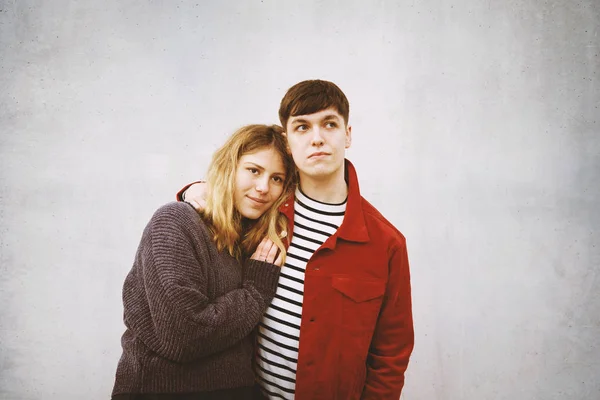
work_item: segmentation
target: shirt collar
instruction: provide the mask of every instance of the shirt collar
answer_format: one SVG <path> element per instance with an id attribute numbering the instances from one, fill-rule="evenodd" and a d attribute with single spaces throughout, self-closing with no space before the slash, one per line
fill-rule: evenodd
<path id="1" fill-rule="evenodd" d="M 338 229 L 323 245 L 323 247 L 334 248 L 338 237 L 347 241 L 358 242 L 369 242 L 369 236 L 365 221 L 362 204 L 363 200 L 361 196 L 356 171 L 352 163 L 346 159 L 345 162 L 345 177 L 348 187 L 348 196 L 344 218 L 342 223 Z M 288 218 L 290 230 L 293 230 L 294 206 L 294 196 L 292 195 L 278 210 Z"/>

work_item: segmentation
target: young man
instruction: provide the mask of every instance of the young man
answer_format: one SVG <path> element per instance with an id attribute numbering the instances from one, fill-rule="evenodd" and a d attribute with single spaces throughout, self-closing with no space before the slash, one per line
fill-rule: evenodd
<path id="1" fill-rule="evenodd" d="M 257 381 L 263 394 L 270 399 L 349 399 L 398 400 L 404 384 L 404 376 L 414 344 L 409 267 L 405 237 L 369 203 L 361 197 L 355 168 L 345 157 L 345 150 L 351 146 L 351 128 L 348 124 L 349 104 L 343 92 L 333 83 L 319 79 L 299 82 L 288 90 L 281 102 L 279 115 L 291 153 L 298 169 L 300 185 L 294 196 L 279 209 L 289 220 L 290 244 L 286 261 L 281 271 L 276 295 L 258 327 L 256 366 Z M 195 203 L 192 189 L 186 195 L 188 201 Z"/>

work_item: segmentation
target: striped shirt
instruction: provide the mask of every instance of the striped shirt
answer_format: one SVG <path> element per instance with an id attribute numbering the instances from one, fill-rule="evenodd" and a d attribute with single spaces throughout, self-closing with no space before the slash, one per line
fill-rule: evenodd
<path id="1" fill-rule="evenodd" d="M 258 330 L 258 355 L 255 366 L 257 375 L 263 392 L 270 399 L 294 399 L 300 328 L 302 309 L 305 269 L 308 261 L 325 240 L 331 236 L 342 223 L 346 207 L 346 202 L 339 204 L 325 204 L 308 198 L 298 188 L 295 193 L 294 216 L 294 226 L 292 238 L 285 262 L 281 269 L 277 290 L 274 299 L 263 317 Z"/>

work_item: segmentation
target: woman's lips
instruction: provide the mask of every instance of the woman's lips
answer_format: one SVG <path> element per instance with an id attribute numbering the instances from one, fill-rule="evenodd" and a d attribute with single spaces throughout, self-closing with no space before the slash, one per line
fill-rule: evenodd
<path id="1" fill-rule="evenodd" d="M 269 202 L 266 200 L 261 199 L 251 196 L 247 196 L 251 201 L 257 204 L 262 205 L 266 204 Z"/>

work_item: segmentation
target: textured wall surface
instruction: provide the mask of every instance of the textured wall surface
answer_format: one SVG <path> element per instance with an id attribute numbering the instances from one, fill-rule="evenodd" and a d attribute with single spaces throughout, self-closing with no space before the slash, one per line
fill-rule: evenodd
<path id="1" fill-rule="evenodd" d="M 0 399 L 109 399 L 123 331 L 121 289 L 143 228 L 155 208 L 173 199 L 176 191 L 187 182 L 203 177 L 212 152 L 242 123 L 276 123 L 278 103 L 288 87 L 308 77 L 334 80 L 350 98 L 354 143 L 347 156 L 358 168 L 362 193 L 407 236 L 412 272 L 416 343 L 402 399 L 497 400 L 600 400 L 600 37 L 600 4 L 597 0 L 423 1 L 184 1 L 0 0 Z"/>

